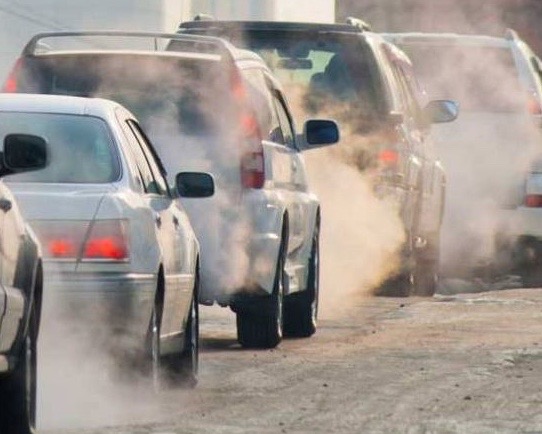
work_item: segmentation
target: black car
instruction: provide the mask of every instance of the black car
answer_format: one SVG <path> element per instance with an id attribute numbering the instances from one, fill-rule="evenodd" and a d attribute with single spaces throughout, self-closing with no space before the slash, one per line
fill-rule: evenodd
<path id="1" fill-rule="evenodd" d="M 25 434 L 34 431 L 36 417 L 37 341 L 40 321 L 43 279 L 40 248 L 35 236 L 23 219 L 11 193 L 4 183 L 0 181 L 0 276 L 1 280 L 0 291 L 0 434 Z M 46 143 L 42 138 L 24 134 L 8 134 L 4 140 L 4 150 L 0 163 L 0 176 L 43 168 L 47 163 Z"/>
<path id="2" fill-rule="evenodd" d="M 374 188 L 378 195 L 392 198 L 398 203 L 406 237 L 400 269 L 396 277 L 387 282 L 383 290 L 387 295 L 434 295 L 438 268 L 440 231 L 445 191 L 445 173 L 435 153 L 430 134 L 430 123 L 453 121 L 457 115 L 457 105 L 451 101 L 435 101 L 425 104 L 424 95 L 412 71 L 411 62 L 404 53 L 368 28 L 362 20 L 348 19 L 346 24 L 293 23 L 287 22 L 248 22 L 197 20 L 181 23 L 178 33 L 215 36 L 230 40 L 234 45 L 243 46 L 260 54 L 290 93 L 299 96 L 297 120 L 307 116 L 321 115 L 337 119 L 352 134 L 338 146 L 350 147 L 348 164 L 373 174 Z"/>

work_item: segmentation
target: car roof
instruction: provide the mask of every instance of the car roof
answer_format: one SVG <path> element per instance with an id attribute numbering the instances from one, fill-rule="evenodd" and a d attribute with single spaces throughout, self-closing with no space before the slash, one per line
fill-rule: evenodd
<path id="1" fill-rule="evenodd" d="M 195 29 L 199 28 L 206 29 L 210 29 L 214 28 L 232 30 L 259 30 L 302 31 L 334 32 L 361 33 L 361 29 L 353 25 L 345 24 L 323 23 L 294 22 L 278 21 L 237 21 L 233 20 L 229 21 L 211 20 L 198 20 L 182 22 L 179 27 L 180 32 L 184 29 Z"/>
<path id="2" fill-rule="evenodd" d="M 502 48 L 510 47 L 510 39 L 506 38 L 482 35 L 461 34 L 451 33 L 432 33 L 410 32 L 408 33 L 380 33 L 384 38 L 396 44 L 422 44 L 427 45 L 456 44 L 478 46 L 488 46 Z"/>
<path id="3" fill-rule="evenodd" d="M 123 106 L 113 101 L 99 98 L 93 98 L 57 95 L 27 94 L 0 94 L 0 112 L 20 112 L 43 113 L 68 114 L 94 116 L 106 119 L 110 117 L 116 109 Z"/>

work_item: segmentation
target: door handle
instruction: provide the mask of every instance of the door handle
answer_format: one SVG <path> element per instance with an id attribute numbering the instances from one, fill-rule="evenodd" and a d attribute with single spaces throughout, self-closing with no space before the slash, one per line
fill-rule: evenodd
<path id="1" fill-rule="evenodd" d="M 177 227 L 178 229 L 179 223 L 179 218 L 178 220 L 177 216 L 173 216 L 173 223 L 176 229 Z"/>
<path id="2" fill-rule="evenodd" d="M 155 214 L 155 222 L 158 228 L 160 228 L 162 224 L 162 220 L 161 216 L 157 214 L 156 216 Z"/>
<path id="3" fill-rule="evenodd" d="M 12 208 L 12 203 L 9 199 L 3 198 L 1 198 L 0 201 L 0 209 L 6 213 Z"/>

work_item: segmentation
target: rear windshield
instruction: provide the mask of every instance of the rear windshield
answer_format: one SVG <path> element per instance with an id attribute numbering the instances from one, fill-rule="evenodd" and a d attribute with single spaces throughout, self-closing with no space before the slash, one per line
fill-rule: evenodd
<path id="1" fill-rule="evenodd" d="M 74 55 L 37 56 L 26 60 L 24 71 L 19 74 L 18 92 L 101 97 L 119 102 L 133 112 L 141 123 L 147 127 L 158 119 L 167 119 L 168 123 L 173 122 L 181 134 L 190 135 L 205 135 L 219 129 L 220 125 L 219 115 L 227 104 L 226 74 L 219 70 L 219 62 L 205 59 L 196 60 L 173 57 L 113 53 L 85 54 Z"/>
<path id="2" fill-rule="evenodd" d="M 9 181 L 22 182 L 61 183 L 107 183 L 115 181 L 119 178 L 120 171 L 118 159 L 106 123 L 98 118 L 85 116 L 58 114 L 0 112 L 0 139 L 2 144 L 6 135 L 16 133 L 21 133 L 41 136 L 47 141 L 48 159 L 48 165 L 43 169 L 31 172 L 8 176 Z"/>
<path id="3" fill-rule="evenodd" d="M 295 31 L 290 32 L 284 31 L 249 30 L 240 35 L 229 35 L 235 45 L 240 45 L 256 52 L 262 57 L 289 92 L 290 98 L 294 95 L 298 95 L 302 101 L 294 101 L 293 107 L 301 105 L 310 114 L 315 113 L 335 103 L 342 103 L 361 110 L 363 115 L 371 117 L 382 111 L 381 86 L 375 68 L 375 61 L 372 53 L 358 35 L 345 35 Z"/>
<path id="4" fill-rule="evenodd" d="M 398 44 L 412 60 L 414 69 L 420 81 L 432 99 L 452 99 L 459 102 L 462 110 L 473 111 L 499 112 L 522 111 L 526 107 L 525 103 L 526 93 L 521 86 L 511 50 L 505 47 L 490 47 L 449 44 L 432 45 L 417 43 Z"/>

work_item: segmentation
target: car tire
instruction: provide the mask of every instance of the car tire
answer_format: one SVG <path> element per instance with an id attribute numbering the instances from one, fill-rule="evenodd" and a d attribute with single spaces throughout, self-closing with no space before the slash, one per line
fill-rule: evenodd
<path id="1" fill-rule="evenodd" d="M 320 264 L 319 245 L 319 225 L 317 225 L 313 234 L 311 252 L 308 263 L 308 271 L 307 286 L 305 290 L 291 295 L 285 298 L 284 307 L 284 336 L 289 337 L 310 337 L 316 332 L 319 295 L 319 286 L 320 282 L 319 277 Z"/>
<path id="2" fill-rule="evenodd" d="M 286 246 L 284 236 L 283 238 L 278 257 L 275 274 L 273 294 L 267 296 L 269 303 L 263 303 L 267 308 L 257 311 L 250 309 L 238 311 L 236 317 L 238 342 L 245 348 L 274 348 L 281 342 L 283 334 L 283 309 L 284 289 L 286 282 L 286 275 L 284 270 Z"/>
<path id="3" fill-rule="evenodd" d="M 198 381 L 199 359 L 199 309 L 198 298 L 199 278 L 196 278 L 189 313 L 184 332 L 184 348 L 180 355 L 178 354 L 167 356 L 162 362 L 167 369 L 169 379 L 175 384 L 182 387 L 191 388 L 195 387 Z"/>
<path id="4" fill-rule="evenodd" d="M 421 251 L 417 255 L 415 268 L 413 276 L 413 295 L 425 297 L 432 297 L 436 291 L 438 282 L 439 260 L 440 253 L 439 242 L 433 239 L 429 241 L 426 247 Z"/>
<path id="5" fill-rule="evenodd" d="M 36 419 L 37 372 L 37 342 L 39 321 L 38 306 L 33 302 L 30 313 L 27 334 L 20 349 L 20 356 L 14 371 L 0 379 L 0 433 L 5 434 L 29 434 L 34 432 Z M 37 285 L 42 281 L 39 275 Z"/>
<path id="6" fill-rule="evenodd" d="M 409 297 L 413 291 L 413 273 L 409 272 L 404 272 L 389 278 L 384 281 L 375 291 L 375 295 L 385 297 Z"/>

